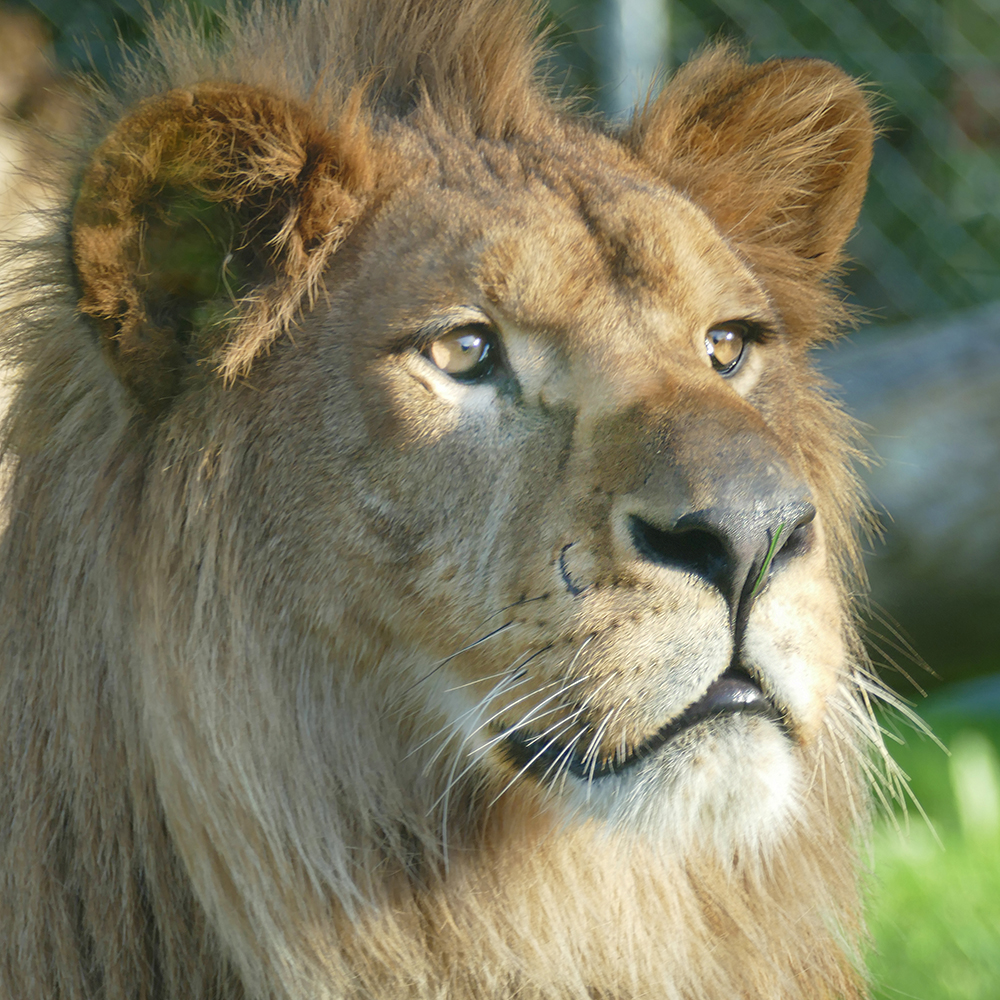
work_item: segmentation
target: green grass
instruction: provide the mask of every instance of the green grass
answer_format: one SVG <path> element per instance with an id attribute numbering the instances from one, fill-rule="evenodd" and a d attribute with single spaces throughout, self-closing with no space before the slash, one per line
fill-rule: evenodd
<path id="1" fill-rule="evenodd" d="M 933 823 L 933 832 L 911 806 L 908 817 L 883 818 L 877 825 L 869 919 L 874 944 L 869 959 L 877 1000 L 998 1000 L 1000 996 L 1000 717 L 1000 707 L 993 694 L 975 688 L 970 697 L 956 699 L 949 694 L 930 699 L 920 711 L 952 754 L 950 758 L 930 740 L 909 734 L 907 745 L 892 749 L 895 757 L 910 777 L 913 790 Z"/>
<path id="2" fill-rule="evenodd" d="M 869 920 L 876 947 L 870 961 L 877 1000 L 896 1000 L 907 996 L 921 1000 L 996 1000 L 1000 993 L 1000 842 L 972 844 L 958 837 L 945 836 L 941 847 L 924 826 L 914 825 L 905 841 L 892 829 L 880 831 L 876 841 L 876 873 L 879 884 L 869 909 Z"/>

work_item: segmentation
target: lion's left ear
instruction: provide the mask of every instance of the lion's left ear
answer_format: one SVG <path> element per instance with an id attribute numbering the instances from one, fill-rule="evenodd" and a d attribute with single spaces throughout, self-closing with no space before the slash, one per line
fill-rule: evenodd
<path id="1" fill-rule="evenodd" d="M 651 106 L 639 112 L 623 140 L 657 173 L 705 210 L 725 234 L 749 250 L 771 246 L 791 252 L 810 269 L 825 274 L 839 261 L 841 248 L 855 225 L 866 186 L 875 135 L 868 100 L 857 84 L 834 65 L 818 60 L 775 60 L 748 66 L 726 46 L 706 53 L 683 68 Z"/>
<path id="2" fill-rule="evenodd" d="M 301 105 L 259 88 L 233 84 L 204 84 L 155 97 L 124 118 L 96 151 L 83 177 L 72 226 L 73 253 L 81 288 L 80 310 L 95 320 L 110 367 L 148 412 L 160 411 L 194 372 L 214 369 L 228 379 L 237 375 L 286 328 L 304 299 L 313 293 L 328 259 L 362 211 L 370 181 L 369 132 L 359 111 L 359 98 L 348 107 L 339 128 L 332 132 Z"/>

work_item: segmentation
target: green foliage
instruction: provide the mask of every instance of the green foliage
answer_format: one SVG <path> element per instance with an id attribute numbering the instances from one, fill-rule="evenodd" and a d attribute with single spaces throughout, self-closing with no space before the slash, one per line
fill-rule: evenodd
<path id="1" fill-rule="evenodd" d="M 869 920 L 875 944 L 869 964 L 875 980 L 875 1000 L 898 1000 L 904 996 L 926 1000 L 995 1000 L 1000 982 L 1000 839 L 977 841 L 947 832 L 939 845 L 926 826 L 915 824 L 904 838 L 890 827 L 880 830 L 876 843 L 876 888 L 869 911 Z"/>
<path id="2" fill-rule="evenodd" d="M 875 1000 L 995 1000 L 1000 986 L 1000 709 L 1000 678 L 995 676 L 940 691 L 929 699 L 922 713 L 948 749 L 950 756 L 931 740 L 911 734 L 906 745 L 895 747 L 894 756 L 911 778 L 911 787 L 933 824 L 933 830 L 911 808 L 909 817 L 884 818 L 877 832 L 869 918 L 874 942 L 870 964 L 876 983 Z"/>

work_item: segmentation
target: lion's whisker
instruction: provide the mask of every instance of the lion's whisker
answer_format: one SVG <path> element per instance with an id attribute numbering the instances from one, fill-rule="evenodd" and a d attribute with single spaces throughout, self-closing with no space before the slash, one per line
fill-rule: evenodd
<path id="1" fill-rule="evenodd" d="M 533 706 L 516 722 L 512 726 L 508 726 L 502 734 L 492 738 L 483 745 L 482 749 L 487 748 L 516 730 L 539 718 L 539 711 L 547 705 L 567 692 L 576 685 L 584 682 L 587 678 L 578 678 L 577 680 L 567 683 L 562 683 L 557 690 L 537 704 Z M 536 692 L 532 692 L 504 706 L 502 710 L 488 721 L 492 721 L 514 706 L 524 701 Z M 552 684 L 550 684 L 538 690 L 544 690 Z"/>
<path id="2" fill-rule="evenodd" d="M 591 761 L 588 776 L 587 789 L 588 800 L 592 787 L 594 774 L 596 767 L 600 743 L 612 719 L 617 712 L 617 708 L 611 708 L 607 713 L 597 729 L 589 746 L 582 756 L 581 763 L 585 768 L 589 757 Z"/>
<path id="3" fill-rule="evenodd" d="M 518 780 L 527 772 L 538 758 L 546 753 L 551 746 L 558 740 L 559 736 L 583 714 L 597 693 L 611 681 L 610 677 L 586 697 L 566 719 L 559 720 L 542 733 L 533 737 L 529 742 L 536 742 L 555 730 L 555 734 L 538 753 L 533 756 L 498 794 L 489 805 L 490 808 Z M 559 773 L 561 769 L 563 784 L 569 772 L 568 767 L 577 743 L 591 728 L 588 724 L 578 730 L 576 734 L 560 751 L 556 758 L 547 768 L 541 778 L 545 782 L 555 769 L 555 776 L 549 786 L 559 779 Z M 525 723 L 520 722 L 500 736 L 504 738 Z M 613 708 L 604 722 L 608 723 L 615 710 Z"/>
<path id="4" fill-rule="evenodd" d="M 565 721 L 559 730 L 528 762 L 523 765 L 493 799 L 486 808 L 492 808 L 496 803 L 524 774 L 528 772 L 534 763 L 545 754 L 548 749 L 556 742 L 563 731 L 571 726 L 574 720 L 570 719 Z"/>
<path id="5" fill-rule="evenodd" d="M 511 609 L 516 607 L 520 607 L 533 602 L 546 599 L 548 595 L 539 595 L 535 597 L 520 599 L 492 613 L 480 623 L 480 627 L 486 625 L 489 621 Z"/>
<path id="6" fill-rule="evenodd" d="M 453 762 L 449 778 L 444 791 L 440 797 L 433 803 L 432 808 L 436 808 L 438 804 L 443 803 L 443 810 L 446 815 L 451 790 L 478 762 L 478 758 L 471 761 L 456 775 L 455 770 L 460 759 L 457 755 Z M 573 723 L 573 719 L 563 721 L 561 731 Z M 559 738 L 557 733 L 553 740 Z M 531 762 L 525 767 L 530 767 Z M 544 753 L 544 747 L 541 752 Z"/>
<path id="7" fill-rule="evenodd" d="M 425 674 L 415 681 L 401 693 L 401 697 L 409 693 L 416 687 L 423 683 L 432 676 L 445 665 L 464 653 L 478 646 L 518 623 L 512 621 L 508 622 L 489 633 L 463 647 L 439 661 Z"/>
<path id="8" fill-rule="evenodd" d="M 545 797 L 548 798 L 553 792 L 557 783 L 563 788 L 569 773 L 569 765 L 572 758 L 575 746 L 582 736 L 588 731 L 588 727 L 584 726 L 579 729 L 573 738 L 569 740 L 543 775 L 542 780 L 547 782 Z M 548 780 L 551 773 L 553 778 Z"/>
<path id="9" fill-rule="evenodd" d="M 627 755 L 627 728 L 623 725 L 620 732 L 619 743 L 612 755 L 612 764 L 616 757 L 620 760 L 624 760 Z M 603 723 L 600 738 L 603 739 L 604 731 L 609 728 L 614 715 L 621 715 L 630 700 L 627 696 L 613 709 L 608 713 L 607 726 Z M 588 781 L 588 796 L 589 794 L 589 787 L 593 782 L 596 765 L 596 751 L 595 749 L 592 759 Z M 591 753 L 588 749 L 588 754 L 584 756 L 583 762 L 586 767 L 586 757 Z"/>
<path id="10" fill-rule="evenodd" d="M 849 698 L 845 706 L 843 696 L 831 698 L 827 722 L 830 731 L 842 738 L 839 742 L 851 742 L 853 732 L 877 753 L 880 766 L 876 766 L 865 754 L 859 754 L 856 762 L 886 814 L 895 823 L 895 814 L 890 799 L 899 804 L 906 820 L 907 804 L 912 804 L 927 824 L 933 836 L 938 839 L 937 832 L 922 806 L 910 788 L 908 778 L 886 749 L 883 737 L 886 731 L 877 721 L 869 695 L 876 696 L 891 708 L 900 712 L 908 722 L 915 718 L 914 727 L 941 745 L 922 720 L 892 691 L 884 688 L 880 681 L 859 668 L 853 679 L 859 700 Z"/>
<path id="11" fill-rule="evenodd" d="M 464 683 L 454 685 L 445 689 L 445 693 L 453 693 L 496 678 L 501 677 L 508 676 L 512 668 L 508 667 L 503 670 L 487 675 L 473 679 Z"/>
<path id="12" fill-rule="evenodd" d="M 485 709 L 488 704 L 504 693 L 520 685 L 527 677 L 527 673 L 519 669 L 516 674 L 510 674 L 510 667 L 507 671 L 500 672 L 501 679 L 477 702 L 455 719 L 449 721 L 407 753 L 405 759 L 420 751 L 424 747 L 449 731 L 455 732 L 459 730 L 467 719 L 478 717 Z M 442 743 L 425 765 L 425 769 L 437 759 L 446 744 Z M 499 676 L 495 674 L 490 677 Z"/>
<path id="13" fill-rule="evenodd" d="M 871 600 L 867 604 L 867 613 L 880 626 L 891 634 L 885 635 L 880 632 L 864 616 L 857 623 L 869 639 L 870 644 L 889 665 L 910 683 L 919 694 L 926 697 L 926 691 L 894 657 L 888 654 L 882 644 L 883 642 L 917 667 L 934 677 L 938 677 L 934 671 L 916 651 L 906 636 L 888 613 Z M 880 640 L 876 644 L 873 639 Z"/>
<path id="14" fill-rule="evenodd" d="M 580 703 L 581 707 L 586 708 L 593 704 L 595 697 L 615 679 L 613 675 L 607 677 L 604 681 L 587 694 Z"/>
<path id="15" fill-rule="evenodd" d="M 519 662 L 524 653 L 520 654 L 511 666 L 496 674 L 469 682 L 472 684 L 501 675 L 501 681 L 497 684 L 476 703 L 455 719 L 448 722 L 407 754 L 407 758 L 449 730 L 457 733 L 468 719 L 478 717 L 489 703 L 504 693 L 519 685 L 528 677 L 527 666 L 534 659 L 552 647 L 546 646 L 530 655 L 523 661 Z M 499 712 L 467 733 L 463 740 L 468 739 L 504 711 L 508 705 Z M 428 762 L 428 765 L 437 759 L 446 744 L 442 744 Z M 534 693 L 545 690 L 559 681 L 555 681 L 536 689 Z M 512 703 L 516 704 L 532 695 L 528 694 Z"/>
<path id="16" fill-rule="evenodd" d="M 498 734 L 478 747 L 476 754 L 457 775 L 456 770 L 461 755 L 455 756 L 444 792 L 432 805 L 432 810 L 444 801 L 444 812 L 447 813 L 447 803 L 451 789 L 456 784 L 477 765 L 484 753 L 507 737 L 518 728 L 540 717 L 537 713 L 539 706 L 534 706 L 512 726 L 507 727 Z M 470 738 L 500 715 L 511 706 L 506 706 L 467 736 L 466 739 Z M 582 683 L 582 679 L 562 685 L 547 701 L 564 693 L 577 683 Z M 571 725 L 579 715 L 581 710 L 578 710 L 566 720 L 559 720 L 553 725 Z"/>
<path id="17" fill-rule="evenodd" d="M 562 727 L 567 722 L 571 723 L 577 720 L 584 710 L 578 707 L 568 716 L 559 718 L 544 730 L 540 733 L 534 734 L 524 740 L 525 746 L 530 746 L 536 744 L 547 736 L 558 727 Z M 515 727 L 515 729 L 507 731 L 507 735 L 521 727 Z M 537 718 L 532 720 L 537 722 Z"/>
<path id="18" fill-rule="evenodd" d="M 430 805 L 430 812 L 440 805 L 442 809 L 442 849 L 446 866 L 448 857 L 447 842 L 447 829 L 450 798 L 452 789 L 471 770 L 476 766 L 480 759 L 481 753 L 468 762 L 462 770 L 456 774 L 461 758 L 461 754 L 456 752 L 442 794 Z M 488 719 L 478 725 L 462 739 L 462 743 L 466 742 L 488 724 L 511 707 L 507 704 L 499 712 L 495 713 Z M 493 694 L 481 700 L 479 704 L 481 712 L 485 710 L 490 700 L 498 695 Z M 557 696 L 568 687 L 564 684 L 553 695 Z M 541 690 L 561 682 L 554 681 L 543 687 Z M 446 744 L 443 745 L 435 755 L 436 759 Z M 479 750 L 486 750 L 492 744 L 488 744 Z M 524 700 L 525 696 L 516 700 L 514 704 Z M 527 715 L 532 714 L 530 709 Z M 536 655 L 545 651 L 541 650 Z"/>
<path id="19" fill-rule="evenodd" d="M 486 706 L 506 691 L 510 690 L 524 679 L 524 670 L 533 659 L 552 648 L 547 646 L 529 655 L 528 659 L 517 665 L 518 672 L 515 676 L 515 683 L 506 684 L 510 668 L 484 678 L 475 679 L 450 690 L 457 690 L 500 675 L 502 680 L 477 703 L 459 717 L 443 726 L 412 749 L 406 756 L 411 756 L 441 736 L 450 729 L 457 732 L 469 718 L 478 718 Z M 541 709 L 587 678 L 582 677 L 568 683 L 557 680 L 536 689 L 505 705 L 497 712 L 480 722 L 463 737 L 464 744 L 511 708 L 554 685 L 562 685 L 557 690 L 537 704 L 514 725 L 513 730 L 539 718 Z M 445 665 L 449 660 L 502 631 L 512 623 L 504 625 L 435 665 L 434 671 Z M 581 644 L 564 673 L 568 673 L 583 651 L 597 634 L 592 632 Z M 493 738 L 480 747 L 480 751 L 488 749 L 504 738 L 513 729 L 509 728 L 505 733 Z M 595 695 L 611 681 L 610 676 L 582 702 L 582 707 L 588 705 Z M 428 765 L 437 760 L 446 746 L 445 741 L 433 755 Z M 421 683 L 429 677 L 430 673 L 423 676 L 417 683 Z M 455 780 L 460 779 L 469 769 L 465 769 Z M 410 692 L 415 685 L 411 685 L 404 693 Z"/>
<path id="20" fill-rule="evenodd" d="M 475 757 L 458 776 L 457 781 L 474 767 L 484 752 L 501 742 L 520 727 L 545 716 L 555 710 L 539 713 L 540 706 L 534 706 L 522 715 L 520 719 L 477 747 Z M 503 714 L 510 706 L 508 704 L 467 735 L 466 739 L 469 739 Z M 564 693 L 570 686 L 563 686 L 551 697 L 556 697 Z M 525 698 L 521 698 L 511 704 L 516 704 Z"/>
<path id="21" fill-rule="evenodd" d="M 449 862 L 448 837 L 448 820 L 451 790 L 467 771 L 468 766 L 456 778 L 456 772 L 461 757 L 457 752 L 453 758 L 443 793 L 430 807 L 429 813 L 441 805 L 441 838 L 442 856 L 446 869 Z M 520 667 L 511 679 L 503 678 L 475 706 L 474 718 L 483 713 L 493 699 L 521 682 L 527 675 Z M 436 761 L 447 744 L 443 743 L 432 757 L 432 762 Z M 477 726 L 472 733 L 477 732 L 481 726 Z M 470 737 L 463 738 L 463 743 Z"/>
<path id="22" fill-rule="evenodd" d="M 594 632 L 587 636 L 576 651 L 565 670 L 563 674 L 567 675 L 571 673 L 576 662 L 593 639 L 597 637 L 598 633 Z"/>

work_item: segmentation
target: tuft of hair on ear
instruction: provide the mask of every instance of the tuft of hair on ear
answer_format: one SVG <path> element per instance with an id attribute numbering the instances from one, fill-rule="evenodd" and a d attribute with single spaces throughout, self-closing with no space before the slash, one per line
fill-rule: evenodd
<path id="1" fill-rule="evenodd" d="M 173 398 L 199 366 L 213 368 L 226 380 L 234 379 L 287 328 L 303 301 L 314 295 L 324 267 L 362 211 L 373 182 L 370 127 L 361 109 L 361 88 L 348 101 L 335 132 L 318 123 L 304 106 L 260 88 L 243 84 L 207 83 L 154 96 L 124 118 L 94 153 L 82 177 L 71 229 L 73 257 L 81 290 L 79 309 L 94 320 L 109 364 L 146 411 L 156 414 Z"/>
<path id="2" fill-rule="evenodd" d="M 875 132 L 868 98 L 858 83 L 830 63 L 813 59 L 772 60 L 750 66 L 729 45 L 710 49 L 681 69 L 656 100 L 639 110 L 622 140 L 659 175 L 705 210 L 726 235 L 754 257 L 770 251 L 793 256 L 800 273 L 822 276 L 834 270 L 841 260 L 842 249 L 856 222 L 866 188 Z"/>

